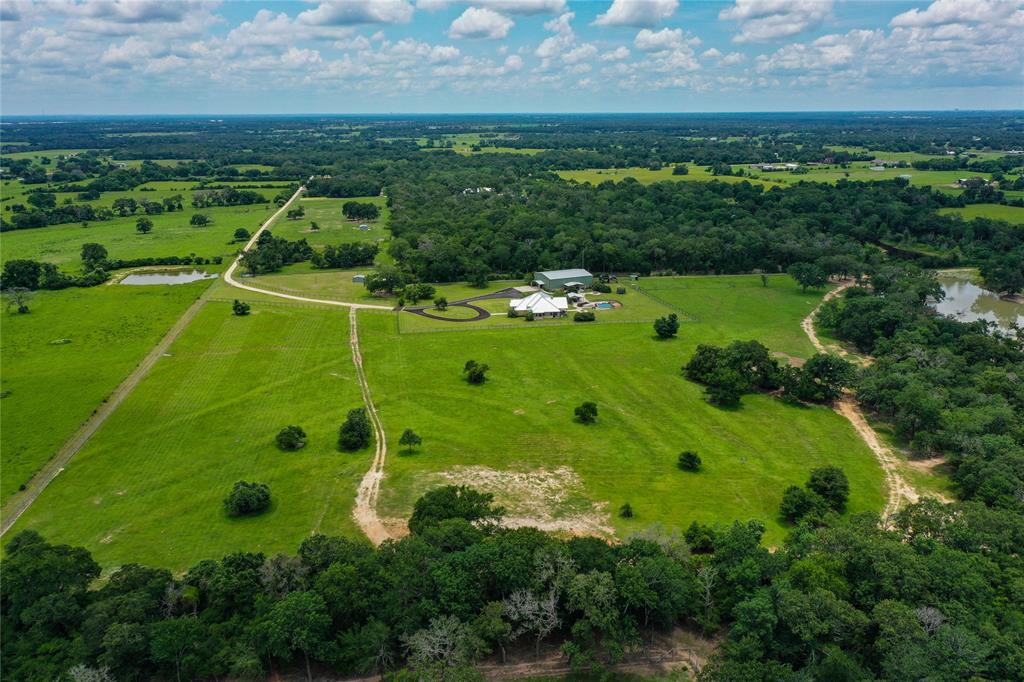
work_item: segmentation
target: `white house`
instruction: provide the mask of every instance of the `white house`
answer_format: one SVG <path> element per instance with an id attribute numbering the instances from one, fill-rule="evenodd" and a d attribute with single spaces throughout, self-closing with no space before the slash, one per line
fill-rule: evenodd
<path id="1" fill-rule="evenodd" d="M 538 291 L 524 298 L 511 300 L 508 307 L 518 315 L 524 315 L 532 312 L 535 318 L 551 318 L 564 316 L 568 309 L 567 297 L 554 297 L 544 291 Z"/>

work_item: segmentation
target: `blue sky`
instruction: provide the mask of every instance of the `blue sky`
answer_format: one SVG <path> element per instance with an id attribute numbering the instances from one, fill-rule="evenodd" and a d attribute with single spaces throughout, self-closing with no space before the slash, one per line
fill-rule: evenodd
<path id="1" fill-rule="evenodd" d="M 288 2 L 218 2 L 202 0 L 4 0 L 1 6 L 0 111 L 6 115 L 73 114 L 135 114 L 747 111 L 1024 108 L 1024 0 L 849 1 L 845 0 L 595 0 L 583 3 L 566 0 L 315 0 Z"/>

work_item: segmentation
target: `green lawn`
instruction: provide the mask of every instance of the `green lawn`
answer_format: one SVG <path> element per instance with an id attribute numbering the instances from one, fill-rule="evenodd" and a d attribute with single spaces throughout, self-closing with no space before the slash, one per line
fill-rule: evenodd
<path id="1" fill-rule="evenodd" d="M 997 204 L 972 204 L 959 208 L 942 208 L 937 211 L 941 214 L 952 214 L 959 215 L 968 220 L 980 217 L 1002 220 L 1017 224 L 1024 224 L 1024 208 Z"/>
<path id="2" fill-rule="evenodd" d="M 209 281 L 175 286 L 109 286 L 36 293 L 30 304 L 31 312 L 26 315 L 4 312 L 0 340 L 3 400 L 0 406 L 0 449 L 2 453 L 2 476 L 0 480 L 0 501 L 4 501 L 58 450 L 61 446 L 144 357 L 206 286 Z"/>
<path id="3" fill-rule="evenodd" d="M 342 454 L 335 450 L 337 430 L 348 409 L 362 405 L 349 350 L 348 316 L 344 311 L 264 302 L 255 304 L 249 317 L 233 317 L 228 303 L 208 304 L 144 380 L 22 518 L 13 531 L 34 527 L 51 541 L 86 546 L 106 570 L 130 561 L 182 570 L 200 560 L 235 551 L 291 552 L 314 528 L 330 534 L 356 534 L 351 512 L 357 484 L 369 463 L 370 453 Z M 236 480 L 267 482 L 272 490 L 273 506 L 266 514 L 252 518 L 227 518 L 221 502 Z M 275 433 L 287 424 L 301 425 L 308 434 L 308 446 L 295 453 L 280 452 L 274 444 Z"/>
<path id="4" fill-rule="evenodd" d="M 702 387 L 685 380 L 679 371 L 699 343 L 760 338 L 774 351 L 805 357 L 812 352 L 798 324 L 821 296 L 802 293 L 788 280 L 774 278 L 766 289 L 754 278 L 679 278 L 642 282 L 667 301 L 699 316 L 699 321 L 683 324 L 677 340 L 656 341 L 649 323 L 525 324 L 512 330 L 439 322 L 458 333 L 397 333 L 391 313 L 359 312 L 364 361 L 392 448 L 382 488 L 381 511 L 384 516 L 406 518 L 415 499 L 428 487 L 453 480 L 487 487 L 514 516 L 536 516 L 538 506 L 557 521 L 582 515 L 615 528 L 620 535 L 658 523 L 683 529 L 693 520 L 708 522 L 756 517 L 768 526 L 767 543 L 779 544 L 787 531 L 776 513 L 785 486 L 804 483 L 811 468 L 831 463 L 843 467 L 852 482 L 851 511 L 879 510 L 884 500 L 883 476 L 876 461 L 845 419 L 825 407 L 792 407 L 765 395 L 746 395 L 739 410 L 721 410 L 704 402 Z M 461 379 L 461 367 L 470 358 L 491 365 L 490 379 L 484 386 L 470 386 Z M 698 474 L 680 472 L 675 463 L 679 451 L 692 448 L 701 453 L 706 469 Z M 600 409 L 599 423 L 587 427 L 572 421 L 573 407 L 593 399 Z M 423 446 L 412 455 L 394 451 L 403 429 L 412 428 L 423 437 Z M 634 520 L 619 519 L 615 512 L 627 500 L 638 514 Z"/>

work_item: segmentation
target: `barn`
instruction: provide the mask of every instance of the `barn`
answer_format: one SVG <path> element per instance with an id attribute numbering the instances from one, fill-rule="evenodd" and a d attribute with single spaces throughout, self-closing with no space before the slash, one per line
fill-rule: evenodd
<path id="1" fill-rule="evenodd" d="M 593 281 L 593 275 L 587 270 L 578 268 L 550 271 L 543 271 L 535 272 L 534 283 L 546 290 L 552 291 L 566 288 L 567 286 L 580 287 L 588 287 L 592 285 Z"/>

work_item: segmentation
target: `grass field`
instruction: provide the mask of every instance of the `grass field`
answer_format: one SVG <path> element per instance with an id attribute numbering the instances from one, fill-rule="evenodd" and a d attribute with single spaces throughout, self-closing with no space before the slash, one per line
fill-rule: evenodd
<path id="1" fill-rule="evenodd" d="M 965 176 L 965 171 L 926 171 L 909 168 L 888 168 L 876 171 L 869 169 L 870 163 L 855 163 L 844 169 L 838 166 L 812 167 L 807 174 L 795 174 L 783 171 L 769 172 L 752 169 L 745 165 L 733 165 L 734 170 L 743 170 L 746 176 L 713 176 L 706 167 L 690 166 L 688 175 L 673 176 L 671 167 L 654 170 L 644 168 L 608 169 L 591 169 L 580 171 L 558 171 L 558 175 L 564 179 L 597 184 L 607 181 L 618 181 L 630 176 L 643 184 L 665 181 L 718 181 L 732 183 L 747 181 L 767 187 L 795 185 L 800 182 L 821 182 L 833 184 L 841 179 L 856 181 L 890 180 L 903 175 L 910 175 L 909 182 L 913 185 L 928 185 L 945 191 L 958 192 L 962 190 L 951 186 L 960 178 Z M 987 177 L 988 174 L 970 173 Z"/>
<path id="2" fill-rule="evenodd" d="M 340 199 L 328 198 L 302 198 L 298 205 L 304 209 L 305 214 L 301 219 L 293 220 L 281 218 L 270 228 L 274 235 L 294 240 L 304 238 L 312 246 L 335 245 L 348 242 L 373 242 L 390 239 L 390 234 L 387 228 L 390 216 L 390 212 L 386 205 L 386 197 L 375 196 Z M 362 203 L 373 203 L 381 209 L 381 216 L 375 221 L 348 221 L 342 213 L 342 205 L 348 201 L 356 201 Z M 320 229 L 315 232 L 310 231 L 310 222 L 316 222 Z M 357 229 L 360 224 L 367 224 L 370 228 L 367 232 Z"/>
<path id="3" fill-rule="evenodd" d="M 750 178 L 730 176 L 715 176 L 710 173 L 707 167 L 689 165 L 687 175 L 673 175 L 671 166 L 655 170 L 644 168 L 633 168 L 617 169 L 613 168 L 563 171 L 558 171 L 558 175 L 567 180 L 574 180 L 580 183 L 598 184 L 608 181 L 613 181 L 617 182 L 628 177 L 632 177 L 642 184 L 650 184 L 663 181 L 674 181 L 695 182 L 716 180 L 728 183 L 747 181 L 767 187 L 778 186 L 775 177 L 756 180 Z"/>
<path id="4" fill-rule="evenodd" d="M 31 314 L 21 315 L 3 312 L 3 332 L 0 339 L 3 399 L 0 408 L 2 412 L 0 501 L 4 501 L 60 448 L 63 444 L 150 350 L 210 282 L 198 282 L 185 285 L 153 287 L 108 286 L 37 293 L 30 304 Z"/>
<path id="5" fill-rule="evenodd" d="M 612 526 L 621 535 L 658 523 L 683 529 L 693 520 L 708 522 L 756 517 L 768 525 L 767 543 L 780 543 L 786 531 L 776 513 L 785 486 L 804 482 L 811 468 L 829 463 L 842 466 L 852 481 L 851 511 L 880 509 L 884 498 L 882 474 L 873 457 L 846 421 L 826 407 L 790 407 L 768 396 L 748 395 L 738 410 L 721 410 L 704 402 L 702 388 L 682 378 L 680 370 L 698 343 L 760 338 L 773 350 L 806 358 L 812 351 L 798 324 L 821 296 L 801 293 L 792 283 L 775 280 L 765 289 L 756 278 L 677 278 L 646 282 L 663 299 L 697 314 L 699 321 L 682 325 L 678 339 L 657 342 L 649 323 L 552 325 L 538 322 L 511 330 L 446 323 L 458 333 L 396 333 L 393 317 L 387 313 L 359 312 L 366 371 L 392 445 L 405 428 L 413 428 L 425 441 L 416 453 L 391 452 L 381 493 L 382 515 L 405 518 L 419 493 L 446 480 L 490 488 L 514 516 L 536 516 L 539 508 L 553 509 L 553 522 L 584 518 L 598 526 Z M 491 379 L 484 386 L 470 386 L 461 379 L 461 366 L 471 358 L 491 365 Z M 700 474 L 681 473 L 674 464 L 679 451 L 695 448 L 706 462 Z M 573 422 L 572 409 L 585 400 L 595 400 L 601 410 L 598 423 L 589 427 Z M 629 501 L 638 515 L 633 520 L 619 519 L 615 510 Z"/>
<path id="6" fill-rule="evenodd" d="M 337 429 L 348 409 L 362 405 L 349 350 L 347 314 L 334 309 L 256 302 L 250 317 L 233 317 L 228 303 L 209 303 L 142 382 L 13 529 L 36 528 L 52 541 L 86 546 L 107 570 L 127 561 L 182 570 L 201 560 L 234 551 L 291 552 L 314 529 L 341 535 L 357 533 L 350 516 L 356 487 L 369 462 L 369 453 L 343 454 L 336 451 Z M 273 492 L 273 507 L 261 516 L 239 519 L 227 518 L 221 503 L 235 480 L 267 482 Z M 295 453 L 280 452 L 274 444 L 275 433 L 287 424 L 301 425 L 308 434 L 308 446 Z"/>
<path id="7" fill-rule="evenodd" d="M 959 215 L 968 220 L 980 217 L 1001 220 L 1017 224 L 1024 224 L 1024 208 L 997 204 L 972 204 L 959 208 L 943 208 L 938 210 L 938 214 L 948 214 Z"/>
<path id="8" fill-rule="evenodd" d="M 136 216 L 89 223 L 85 228 L 77 223 L 6 232 L 3 236 L 3 260 L 27 258 L 55 263 L 70 271 L 78 268 L 82 243 L 93 242 L 104 244 L 111 258 L 130 258 L 197 255 L 207 258 L 233 255 L 241 245 L 233 240 L 233 232 L 241 226 L 252 232 L 277 209 L 272 203 L 260 205 L 195 209 L 187 205 L 184 211 L 148 216 L 155 224 L 149 235 L 136 232 Z M 206 227 L 194 227 L 189 224 L 194 213 L 204 213 L 214 221 Z"/>

